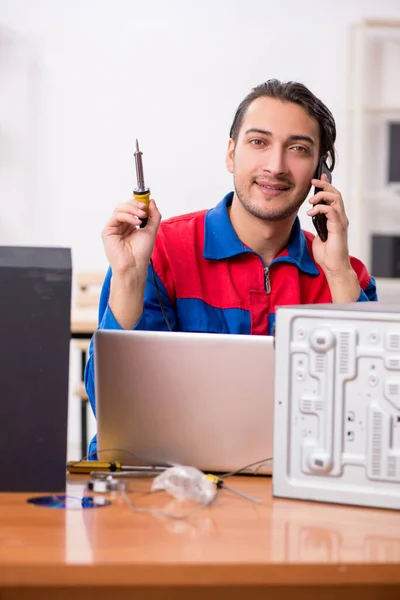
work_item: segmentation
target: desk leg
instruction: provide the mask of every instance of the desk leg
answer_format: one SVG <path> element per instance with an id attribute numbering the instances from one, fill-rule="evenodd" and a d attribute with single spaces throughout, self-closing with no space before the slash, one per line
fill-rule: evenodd
<path id="1" fill-rule="evenodd" d="M 81 399 L 81 456 L 82 458 L 87 456 L 88 449 L 87 428 L 87 407 L 88 401 L 84 399 Z M 82 350 L 81 355 L 81 381 L 84 381 L 84 376 L 87 357 L 86 356 L 86 352 Z"/>

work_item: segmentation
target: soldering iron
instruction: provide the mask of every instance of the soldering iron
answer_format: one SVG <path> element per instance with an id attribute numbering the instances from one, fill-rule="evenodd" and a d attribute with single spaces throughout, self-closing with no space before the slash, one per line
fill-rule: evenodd
<path id="1" fill-rule="evenodd" d="M 139 148 L 138 140 L 136 138 L 136 151 L 134 154 L 136 170 L 137 187 L 133 191 L 133 197 L 140 202 L 144 203 L 146 205 L 146 209 L 147 217 L 142 219 L 141 220 L 140 228 L 144 228 L 146 226 L 148 219 L 148 214 L 150 198 L 150 189 L 145 186 L 143 168 L 142 157 L 142 153 Z"/>

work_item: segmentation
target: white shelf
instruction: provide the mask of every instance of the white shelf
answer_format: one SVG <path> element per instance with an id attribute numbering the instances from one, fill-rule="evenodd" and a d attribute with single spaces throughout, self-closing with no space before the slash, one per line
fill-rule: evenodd
<path id="1" fill-rule="evenodd" d="M 376 278 L 376 284 L 378 297 L 378 301 L 387 304 L 400 304 L 400 278 Z"/>
<path id="2" fill-rule="evenodd" d="M 374 28 L 395 29 L 400 28 L 400 20 L 382 19 L 365 19 L 362 21 L 362 25 L 368 28 Z"/>
<path id="3" fill-rule="evenodd" d="M 374 107 L 365 107 L 361 110 L 363 110 L 367 113 L 374 114 L 393 114 L 395 113 L 400 115 L 400 106 L 378 106 Z"/>
<path id="4" fill-rule="evenodd" d="M 400 289 L 400 278 L 387 278 L 379 277 L 375 279 L 377 283 L 378 284 L 387 288 L 388 289 L 396 290 Z"/>
<path id="5" fill-rule="evenodd" d="M 383 234 L 400 236 L 400 184 L 387 183 L 389 146 L 387 121 L 400 122 L 400 96 L 396 79 L 400 39 L 400 20 L 367 19 L 351 27 L 348 49 L 349 54 L 348 87 L 348 117 L 347 140 L 349 154 L 348 159 L 348 195 L 351 200 L 351 241 L 352 253 L 366 263 L 367 268 L 371 271 L 372 259 L 371 236 Z M 400 277 L 398 281 L 383 282 L 386 296 L 393 290 L 397 291 L 394 295 L 400 304 Z M 381 93 L 374 95 L 379 89 Z"/>
<path id="6" fill-rule="evenodd" d="M 387 203 L 396 202 L 400 208 L 400 181 L 397 187 L 392 190 L 384 192 L 380 191 L 375 192 L 370 190 L 362 194 L 365 199 L 369 201 L 378 201 Z"/>

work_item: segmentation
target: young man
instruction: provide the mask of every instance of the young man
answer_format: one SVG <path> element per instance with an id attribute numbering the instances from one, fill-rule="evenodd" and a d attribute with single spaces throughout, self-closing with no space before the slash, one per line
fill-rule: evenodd
<path id="1" fill-rule="evenodd" d="M 229 173 L 233 173 L 234 189 L 215 208 L 173 218 L 163 222 L 155 202 L 151 200 L 147 225 L 141 229 L 137 225 L 146 215 L 140 202 L 129 200 L 117 206 L 102 234 L 106 254 L 110 264 L 100 299 L 99 328 L 189 331 L 267 335 L 273 332 L 276 307 L 280 305 L 332 302 L 338 303 L 377 300 L 375 282 L 361 262 L 349 256 L 347 238 L 348 222 L 340 192 L 323 176 L 319 181 L 314 178 L 320 159 L 326 160 L 333 171 L 335 160 L 336 123 L 327 107 L 301 83 L 270 80 L 253 89 L 238 107 L 231 129 L 226 162 Z M 327 218 L 327 241 L 301 230 L 297 213 L 313 184 L 322 190 L 311 198 L 309 215 L 325 214 Z M 93 353 L 91 351 L 86 371 L 85 384 L 92 407 L 95 412 Z M 94 441 L 89 451 L 96 451 Z"/>

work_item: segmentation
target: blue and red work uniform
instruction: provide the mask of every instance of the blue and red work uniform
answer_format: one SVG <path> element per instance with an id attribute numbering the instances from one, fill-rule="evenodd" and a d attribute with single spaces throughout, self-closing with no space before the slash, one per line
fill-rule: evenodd
<path id="1" fill-rule="evenodd" d="M 241 242 L 230 223 L 228 208 L 234 196 L 232 191 L 214 208 L 172 218 L 162 222 L 158 231 L 152 257 L 158 286 L 165 312 L 172 330 L 181 331 L 235 334 L 269 335 L 273 333 L 276 307 L 282 305 L 328 303 L 332 300 L 330 290 L 323 270 L 313 261 L 312 242 L 314 235 L 301 229 L 299 218 L 295 220 L 287 247 L 275 257 L 269 265 L 265 264 L 260 256 Z M 161 310 L 151 269 L 149 265 L 142 315 L 134 329 L 147 330 L 167 330 L 168 328 Z M 357 301 L 377 301 L 375 280 L 360 260 L 350 256 L 351 264 L 358 277 L 360 285 L 360 294 Z M 103 284 L 99 307 L 99 329 L 121 329 L 108 304 L 112 273 L 110 268 Z M 85 385 L 94 414 L 95 404 L 93 349 L 92 342 L 85 374 Z M 90 445 L 89 453 L 95 453 L 95 438 Z"/>

